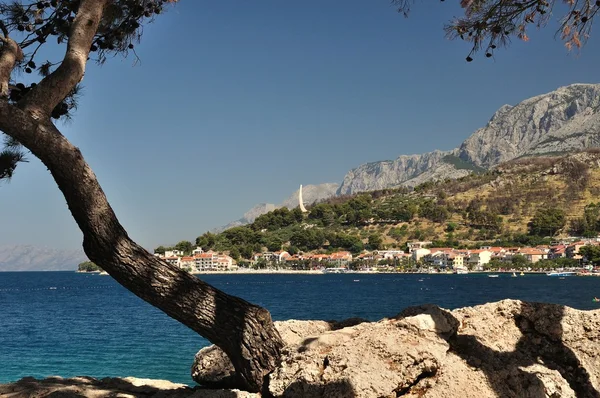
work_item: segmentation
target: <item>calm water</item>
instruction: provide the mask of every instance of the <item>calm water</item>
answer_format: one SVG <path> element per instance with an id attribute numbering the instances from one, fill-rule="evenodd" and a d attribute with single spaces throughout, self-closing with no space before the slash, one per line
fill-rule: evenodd
<path id="1" fill-rule="evenodd" d="M 63 376 L 88 375 L 96 377 L 115 376 L 132 376 L 165 379 L 190 384 L 189 368 L 198 349 L 208 344 L 205 340 L 127 291 L 108 276 L 79 274 L 72 272 L 31 272 L 27 273 L 0 273 L 0 382 L 13 381 L 25 376 L 45 377 L 51 375 Z M 509 298 L 565 304 L 580 309 L 600 308 L 600 304 L 590 301 L 595 296 L 600 296 L 600 278 L 569 277 L 562 280 L 541 275 L 529 275 L 513 279 L 506 274 L 498 278 L 488 278 L 484 275 L 349 275 L 202 275 L 204 280 L 223 290 L 268 308 L 275 320 L 291 319 L 342 319 L 350 317 L 362 317 L 374 320 L 393 315 L 408 306 L 425 303 L 434 303 L 446 308 L 453 308 Z"/>

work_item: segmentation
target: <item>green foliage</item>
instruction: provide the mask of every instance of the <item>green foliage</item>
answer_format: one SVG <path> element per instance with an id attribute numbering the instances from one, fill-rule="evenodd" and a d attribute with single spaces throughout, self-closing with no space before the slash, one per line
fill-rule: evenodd
<path id="1" fill-rule="evenodd" d="M 167 248 L 163 247 L 165 246 L 162 246 L 162 245 L 158 247 L 154 250 L 154 254 L 155 253 L 159 254 L 164 255 L 165 251 L 166 253 Z"/>
<path id="2" fill-rule="evenodd" d="M 321 248 L 325 242 L 325 236 L 322 230 L 312 228 L 308 228 L 308 229 L 296 231 L 290 238 L 290 244 L 297 247 L 301 250 L 305 251 L 314 250 Z"/>
<path id="3" fill-rule="evenodd" d="M 81 263 L 78 265 L 78 271 L 85 272 L 103 271 L 102 270 L 102 268 L 101 268 L 94 263 L 90 261 L 86 261 Z"/>
<path id="4" fill-rule="evenodd" d="M 241 257 L 241 255 L 240 251 L 237 247 L 233 247 L 229 252 L 229 256 L 233 258 L 234 260 L 239 261 Z"/>
<path id="5" fill-rule="evenodd" d="M 408 233 L 408 226 L 405 224 L 400 227 L 392 228 L 391 227 L 388 233 L 389 236 L 399 242 L 399 241 L 404 240 Z"/>
<path id="6" fill-rule="evenodd" d="M 556 208 L 547 208 L 545 209 L 540 209 L 537 211 L 529 224 L 529 232 L 531 235 L 546 236 L 553 236 L 566 225 L 566 218 L 565 213 L 562 209 Z"/>
<path id="7" fill-rule="evenodd" d="M 458 228 L 458 224 L 454 222 L 448 222 L 446 225 L 445 231 L 448 232 L 454 232 Z"/>
<path id="8" fill-rule="evenodd" d="M 380 250 L 384 248 L 383 245 L 383 239 L 381 235 L 379 234 L 371 234 L 368 239 L 368 243 L 369 249 L 374 250 Z"/>
<path id="9" fill-rule="evenodd" d="M 571 221 L 571 228 L 572 232 L 578 235 L 589 237 L 593 237 L 597 236 L 600 231 L 600 204 L 591 203 L 584 208 L 583 218 L 578 219 Z"/>
<path id="10" fill-rule="evenodd" d="M 184 241 L 181 241 L 175 245 L 175 249 L 182 251 L 184 254 L 185 255 L 190 255 L 193 249 L 193 245 L 191 242 L 183 240 Z"/>
<path id="11" fill-rule="evenodd" d="M 437 205 L 434 200 L 426 200 L 420 204 L 418 211 L 419 212 L 419 216 L 430 220 L 437 223 L 442 223 L 446 221 L 449 216 L 449 210 L 444 206 Z"/>
<path id="12" fill-rule="evenodd" d="M 579 254 L 580 254 L 588 261 L 595 265 L 600 263 L 600 246 L 592 245 L 588 245 L 581 247 L 579 250 Z"/>
<path id="13" fill-rule="evenodd" d="M 251 228 L 247 226 L 240 226 L 231 228 L 225 231 L 220 234 L 226 241 L 230 245 L 240 245 L 255 244 L 259 243 L 261 238 L 260 234 L 255 231 Z"/>
<path id="14" fill-rule="evenodd" d="M 311 208 L 308 218 L 312 220 L 319 220 L 322 226 L 330 226 L 334 224 L 336 220 L 336 213 L 331 205 L 326 203 L 322 203 L 316 205 Z"/>
<path id="15" fill-rule="evenodd" d="M 364 245 L 361 238 L 359 236 L 342 233 L 335 234 L 335 233 L 327 237 L 331 248 L 342 249 L 350 251 L 354 253 L 359 253 L 364 249 Z"/>
<path id="16" fill-rule="evenodd" d="M 471 162 L 464 160 L 457 156 L 453 155 L 447 155 L 441 160 L 444 162 L 454 166 L 457 170 L 468 170 L 472 171 L 476 173 L 483 173 L 487 170 L 483 168 L 476 165 Z"/>
<path id="17" fill-rule="evenodd" d="M 277 237 L 273 237 L 266 241 L 265 245 L 267 248 L 267 250 L 274 252 L 279 251 L 281 250 L 283 243 L 281 239 Z"/>
<path id="18" fill-rule="evenodd" d="M 511 264 L 513 268 L 520 269 L 526 268 L 527 267 L 533 263 L 529 262 L 526 257 L 518 254 L 511 257 Z"/>
<path id="19" fill-rule="evenodd" d="M 216 242 L 216 235 L 212 233 L 208 232 L 207 232 L 202 235 L 196 238 L 195 242 L 197 246 L 201 247 L 202 249 L 206 251 L 210 250 L 215 246 Z"/>
<path id="20" fill-rule="evenodd" d="M 266 230 L 271 231 L 287 227 L 288 226 L 296 224 L 302 221 L 303 217 L 302 213 L 298 208 L 291 211 L 285 207 L 280 208 L 257 217 L 252 225 L 252 229 L 256 231 Z"/>

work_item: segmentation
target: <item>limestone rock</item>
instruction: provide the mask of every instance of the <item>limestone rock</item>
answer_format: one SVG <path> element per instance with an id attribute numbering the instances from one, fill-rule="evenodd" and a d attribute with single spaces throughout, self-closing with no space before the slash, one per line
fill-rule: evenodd
<path id="1" fill-rule="evenodd" d="M 282 363 L 269 377 L 269 390 L 275 397 L 381 397 L 396 396 L 442 398 L 452 397 L 493 398 L 499 397 L 516 398 L 600 397 L 600 311 L 580 311 L 557 305 L 529 303 L 512 300 L 505 300 L 480 306 L 449 311 L 430 305 L 408 308 L 395 317 L 374 323 L 365 323 L 335 331 L 328 331 L 298 347 L 292 347 L 285 352 Z"/>
<path id="2" fill-rule="evenodd" d="M 224 352 L 218 347 L 211 345 L 200 350 L 196 355 L 191 370 L 192 378 L 201 385 L 215 388 L 228 387 L 234 387 L 239 385 L 239 381 L 236 376 L 233 366 Z M 299 346 L 310 339 L 311 336 L 318 336 L 328 331 L 358 324 L 366 321 L 360 318 L 353 318 L 341 322 L 333 321 L 303 321 L 299 320 L 279 321 L 274 322 L 274 325 L 280 334 L 287 348 Z"/>
<path id="3" fill-rule="evenodd" d="M 30 377 L 25 378 L 13 383 L 0 385 L 0 396 L 4 398 L 43 398 L 47 397 L 58 398 L 135 398 L 139 397 L 150 398 L 256 398 L 260 395 L 237 390 L 210 390 L 190 387 L 164 380 L 140 379 L 131 377 L 121 378 L 111 378 L 97 379 L 83 376 L 71 378 L 51 377 L 41 380 Z"/>

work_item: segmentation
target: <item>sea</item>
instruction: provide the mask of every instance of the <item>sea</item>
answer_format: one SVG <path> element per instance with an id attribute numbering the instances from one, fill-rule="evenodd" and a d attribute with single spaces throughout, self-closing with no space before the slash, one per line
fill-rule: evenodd
<path id="1" fill-rule="evenodd" d="M 69 272 L 2 272 L 0 276 L 0 383 L 15 381 L 26 376 L 41 378 L 55 375 L 66 377 L 85 375 L 100 378 L 110 376 L 127 376 L 161 379 L 192 385 L 190 370 L 195 353 L 209 342 L 123 288 L 110 276 Z M 486 303 L 507 298 L 563 304 L 579 309 L 598 309 L 600 304 L 591 300 L 600 294 L 600 277 L 575 277 L 561 278 L 530 274 L 517 277 L 502 273 L 498 278 L 488 278 L 486 274 L 451 275 L 387 274 L 223 274 L 217 275 L 198 275 L 201 279 L 226 292 L 243 298 L 269 309 L 274 320 L 300 319 L 340 320 L 352 317 L 361 317 L 373 320 L 395 315 L 408 306 L 430 303 L 449 309 Z"/>

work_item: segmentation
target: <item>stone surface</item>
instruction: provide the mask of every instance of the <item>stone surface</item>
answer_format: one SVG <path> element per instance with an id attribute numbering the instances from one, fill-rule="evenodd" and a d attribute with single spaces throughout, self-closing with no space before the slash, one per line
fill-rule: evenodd
<path id="1" fill-rule="evenodd" d="M 56 398 L 133 398 L 142 397 L 165 398 L 256 398 L 260 395 L 237 390 L 213 390 L 194 388 L 164 380 L 140 379 L 131 377 L 121 378 L 111 378 L 97 379 L 89 377 L 78 377 L 65 379 L 60 377 L 51 377 L 41 380 L 28 377 L 13 383 L 0 385 L 0 398 L 43 398 L 47 397 Z"/>
<path id="2" fill-rule="evenodd" d="M 278 322 L 276 326 L 286 342 L 281 365 L 269 376 L 268 391 L 275 397 L 394 397 L 398 396 L 439 398 L 456 397 L 479 398 L 517 398 L 600 397 L 600 311 L 580 311 L 557 305 L 529 303 L 511 300 L 449 311 L 433 305 L 406 308 L 397 316 L 374 323 L 351 321 L 347 324 L 315 321 L 296 321 Z"/>
<path id="3" fill-rule="evenodd" d="M 196 355 L 191 370 L 192 377 L 195 381 L 204 386 L 217 387 L 233 387 L 239 385 L 235 375 L 233 366 L 228 358 L 221 349 L 213 345 L 200 350 Z M 313 336 L 318 336 L 328 331 L 342 328 L 348 326 L 352 326 L 365 321 L 359 318 L 353 318 L 341 322 L 331 321 L 303 321 L 299 320 L 279 321 L 273 323 L 280 334 L 288 350 L 294 349 L 309 340 Z"/>

